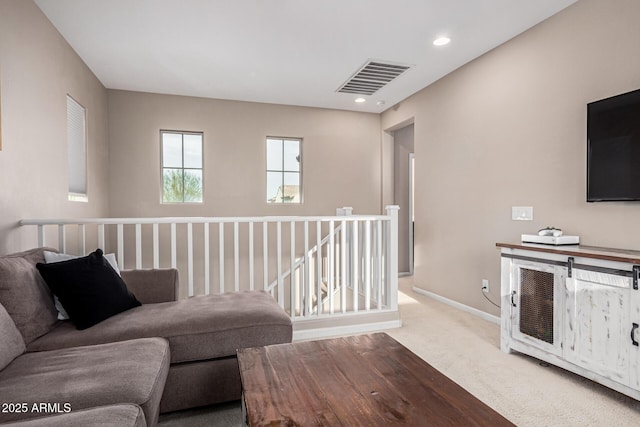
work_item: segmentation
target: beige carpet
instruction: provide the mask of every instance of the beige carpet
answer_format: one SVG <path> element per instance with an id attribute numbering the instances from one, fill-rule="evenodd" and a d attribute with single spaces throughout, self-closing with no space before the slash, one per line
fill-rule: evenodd
<path id="1" fill-rule="evenodd" d="M 456 382 L 510 420 L 518 426 L 640 426 L 640 403 L 623 395 L 554 366 L 545 366 L 535 359 L 519 354 L 504 354 L 499 349 L 499 326 L 411 291 L 412 278 L 401 278 L 399 301 L 403 327 L 386 332 Z M 161 416 L 159 426 L 241 426 L 240 405 L 235 403 Z"/>

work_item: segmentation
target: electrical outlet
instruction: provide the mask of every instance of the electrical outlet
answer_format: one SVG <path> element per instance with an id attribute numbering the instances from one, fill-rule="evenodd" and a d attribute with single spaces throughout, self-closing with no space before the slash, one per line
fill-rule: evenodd
<path id="1" fill-rule="evenodd" d="M 490 289 L 489 280 L 487 279 L 482 279 L 482 291 L 486 293 L 488 293 Z"/>

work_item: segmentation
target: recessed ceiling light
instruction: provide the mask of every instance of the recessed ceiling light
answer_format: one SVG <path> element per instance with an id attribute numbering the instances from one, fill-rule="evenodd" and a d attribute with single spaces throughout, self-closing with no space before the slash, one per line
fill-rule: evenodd
<path id="1" fill-rule="evenodd" d="M 379 106 L 383 106 L 385 105 L 385 101 L 384 100 L 381 100 L 377 101 L 376 105 Z"/>
<path id="2" fill-rule="evenodd" d="M 444 36 L 440 37 L 439 37 L 434 40 L 433 43 L 436 46 L 443 46 L 449 43 L 452 40 L 448 37 Z"/>
<path id="3" fill-rule="evenodd" d="M 356 98 L 355 101 L 357 103 L 362 103 L 366 101 L 366 99 L 364 98 Z"/>

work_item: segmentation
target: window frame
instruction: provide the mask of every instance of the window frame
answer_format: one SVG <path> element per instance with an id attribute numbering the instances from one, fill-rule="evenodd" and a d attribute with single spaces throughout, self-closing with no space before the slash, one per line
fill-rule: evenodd
<path id="1" fill-rule="evenodd" d="M 303 192 L 303 137 L 288 137 L 268 135 L 264 138 L 265 161 L 265 193 L 267 193 L 268 177 L 269 172 L 276 172 L 282 174 L 282 186 L 285 186 L 284 181 L 285 173 L 297 173 L 299 176 L 299 202 L 269 202 L 267 196 L 263 199 L 268 206 L 289 206 L 287 205 L 297 206 L 302 205 L 304 201 Z M 299 171 L 286 170 L 284 164 L 284 141 L 297 141 L 299 150 Z M 268 169 L 268 140 L 281 140 L 283 144 L 282 155 L 282 170 Z"/>
<path id="2" fill-rule="evenodd" d="M 205 185 L 204 172 L 204 150 L 205 146 L 204 141 L 204 131 L 190 131 L 166 129 L 160 129 L 159 135 L 160 149 L 160 203 L 166 205 L 199 205 L 204 204 Z M 164 169 L 181 169 L 183 176 L 183 182 L 182 201 L 164 201 Z M 181 135 L 181 167 L 164 167 L 164 134 L 172 134 Z M 185 160 L 184 135 L 199 135 L 201 138 L 201 168 L 184 167 Z M 184 170 L 190 170 L 201 171 L 202 180 L 201 183 L 201 190 L 202 192 L 200 201 L 185 201 L 184 182 Z"/>

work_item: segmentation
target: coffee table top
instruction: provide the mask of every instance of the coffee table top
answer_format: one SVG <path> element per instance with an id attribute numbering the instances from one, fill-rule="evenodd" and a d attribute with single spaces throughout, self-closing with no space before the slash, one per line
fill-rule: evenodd
<path id="1" fill-rule="evenodd" d="M 238 350 L 238 359 L 249 426 L 275 425 L 298 426 L 385 426 L 394 425 L 431 426 L 514 426 L 510 422 L 385 333 L 374 334 L 316 341 L 276 345 Z"/>

